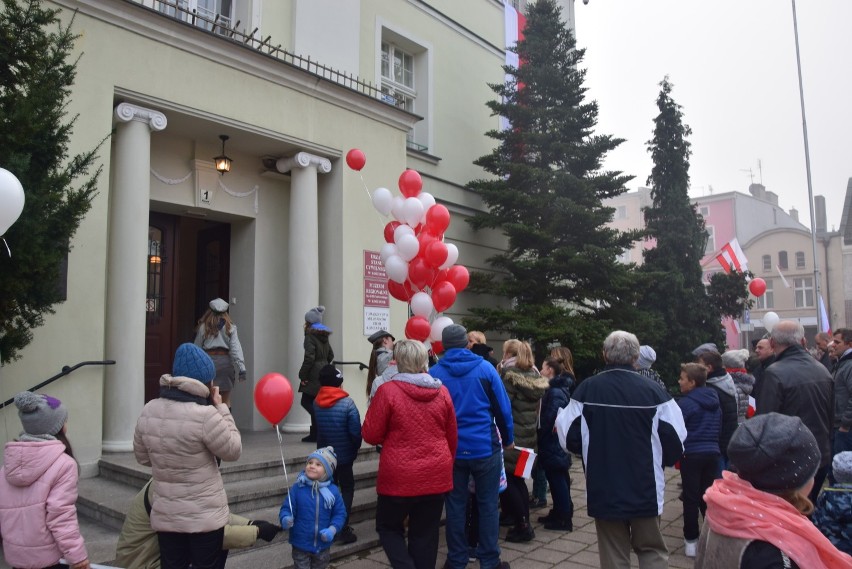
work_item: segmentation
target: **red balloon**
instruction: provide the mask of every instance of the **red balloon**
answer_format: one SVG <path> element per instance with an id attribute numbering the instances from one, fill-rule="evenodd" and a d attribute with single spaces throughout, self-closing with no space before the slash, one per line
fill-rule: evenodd
<path id="1" fill-rule="evenodd" d="M 432 299 L 434 307 L 437 312 L 443 312 L 452 306 L 456 299 L 457 293 L 456 289 L 452 283 L 448 281 L 444 281 L 432 287 Z"/>
<path id="2" fill-rule="evenodd" d="M 432 350 L 435 354 L 439 354 L 444 352 L 444 348 L 442 342 L 440 341 L 432 341 L 431 344 Z"/>
<path id="3" fill-rule="evenodd" d="M 429 209 L 426 213 L 426 225 L 429 232 L 435 235 L 440 235 L 447 229 L 450 223 L 450 214 L 448 210 L 444 205 L 436 204 L 429 208 Z"/>
<path id="4" fill-rule="evenodd" d="M 431 234 L 427 231 L 421 231 L 417 236 L 420 246 L 418 253 L 418 256 L 423 257 L 425 256 L 425 252 L 428 248 L 430 244 L 437 240 L 437 237 Z"/>
<path id="5" fill-rule="evenodd" d="M 386 242 L 391 244 L 395 243 L 394 238 L 394 230 L 402 224 L 397 221 L 392 221 L 385 225 L 384 232 L 384 237 Z"/>
<path id="6" fill-rule="evenodd" d="M 464 290 L 469 283 L 470 278 L 468 270 L 463 265 L 454 265 L 448 269 L 447 280 L 454 285 L 456 292 L 460 292 Z"/>
<path id="7" fill-rule="evenodd" d="M 435 270 L 427 264 L 425 260 L 421 257 L 415 257 L 409 264 L 409 275 L 408 277 L 412 284 L 419 289 L 422 289 L 433 281 Z"/>
<path id="8" fill-rule="evenodd" d="M 396 299 L 405 302 L 409 302 L 415 293 L 411 284 L 407 281 L 404 283 L 398 283 L 389 279 L 388 282 L 388 289 L 390 294 Z"/>
<path id="9" fill-rule="evenodd" d="M 400 176 L 398 183 L 400 191 L 405 197 L 416 197 L 421 192 L 422 186 L 422 179 L 420 175 L 416 170 L 410 169 L 406 169 Z"/>
<path id="10" fill-rule="evenodd" d="M 425 318 L 421 316 L 413 316 L 408 321 L 405 327 L 405 332 L 406 338 L 417 340 L 423 342 L 428 338 L 431 332 L 431 327 L 429 321 Z"/>
<path id="11" fill-rule="evenodd" d="M 366 161 L 366 157 L 364 153 L 360 149 L 354 148 L 349 150 L 346 156 L 346 161 L 348 166 L 352 169 L 356 171 L 360 171 L 365 165 Z"/>
<path id="12" fill-rule="evenodd" d="M 447 260 L 448 254 L 447 246 L 442 242 L 436 239 L 428 245 L 424 253 L 424 259 L 426 260 L 427 264 L 434 268 L 437 268 Z"/>
<path id="13" fill-rule="evenodd" d="M 289 380 L 279 373 L 268 373 L 261 378 L 254 390 L 254 397 L 255 405 L 260 413 L 273 425 L 277 425 L 288 414 L 293 402 L 293 392 Z"/>
<path id="14" fill-rule="evenodd" d="M 763 295 L 766 291 L 767 286 L 765 281 L 761 278 L 755 278 L 750 281 L 748 286 L 749 290 L 754 296 L 759 297 Z"/>
<path id="15" fill-rule="evenodd" d="M 436 274 L 430 286 L 434 289 L 438 284 L 447 280 L 447 276 L 448 270 L 446 269 L 440 269 Z"/>

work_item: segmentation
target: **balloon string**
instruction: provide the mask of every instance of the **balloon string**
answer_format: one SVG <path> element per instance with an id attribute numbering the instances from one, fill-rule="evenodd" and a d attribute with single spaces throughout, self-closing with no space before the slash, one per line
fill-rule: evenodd
<path id="1" fill-rule="evenodd" d="M 288 492 L 287 495 L 288 503 L 290 508 L 291 516 L 295 514 L 292 506 L 289 480 L 287 472 L 286 463 L 284 456 L 283 449 L 283 443 L 282 436 L 277 423 L 275 427 L 279 444 L 279 449 L 283 468 Z"/>
<path id="2" fill-rule="evenodd" d="M 372 207 L 372 196 L 366 183 L 364 180 L 362 173 L 358 170 L 358 175 L 367 194 Z M 386 223 L 381 213 L 376 210 L 376 212 L 379 217 L 380 223 L 384 226 Z"/>
<path id="3" fill-rule="evenodd" d="M 11 258 L 11 252 L 7 242 L 6 241 L 4 237 L 3 242 L 5 246 L 9 257 Z"/>

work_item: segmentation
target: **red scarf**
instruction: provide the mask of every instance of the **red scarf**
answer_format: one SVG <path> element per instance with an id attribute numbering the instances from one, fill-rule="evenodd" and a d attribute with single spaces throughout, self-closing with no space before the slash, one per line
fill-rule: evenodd
<path id="1" fill-rule="evenodd" d="M 852 557 L 838 550 L 810 521 L 783 498 L 756 489 L 748 482 L 729 471 L 723 471 L 723 479 L 717 479 L 704 495 L 707 506 L 706 520 L 715 533 L 729 537 L 769 542 L 781 550 L 797 563 L 799 567 L 810 569 L 833 569 L 843 567 L 852 567 Z"/>

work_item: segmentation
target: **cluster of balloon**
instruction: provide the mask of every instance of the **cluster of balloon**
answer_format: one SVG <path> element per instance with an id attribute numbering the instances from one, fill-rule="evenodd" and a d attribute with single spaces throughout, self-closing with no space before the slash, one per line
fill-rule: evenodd
<path id="1" fill-rule="evenodd" d="M 759 297 L 763 295 L 766 291 L 767 287 L 766 283 L 764 279 L 758 277 L 751 280 L 748 285 L 749 290 L 754 296 Z"/>
<path id="2" fill-rule="evenodd" d="M 445 206 L 436 203 L 434 196 L 422 190 L 422 178 L 417 171 L 408 168 L 399 177 L 398 184 L 400 195 L 395 195 L 385 187 L 376 188 L 371 194 L 372 205 L 384 217 L 394 217 L 384 227 L 385 244 L 381 250 L 380 256 L 389 279 L 388 285 L 389 293 L 398 300 L 409 303 L 412 315 L 404 327 L 407 338 L 430 343 L 437 354 L 444 350 L 439 341 L 444 328 L 454 322 L 448 317 L 438 315 L 453 306 L 458 294 L 467 287 L 470 277 L 467 268 L 457 263 L 459 253 L 456 245 L 444 242 L 444 234 L 450 224 L 450 214 Z M 350 168 L 359 172 L 366 162 L 365 154 L 356 148 L 347 152 L 346 161 Z"/>
<path id="3" fill-rule="evenodd" d="M 291 409 L 293 401 L 293 392 L 289 380 L 280 373 L 268 373 L 262 377 L 255 387 L 254 394 L 255 406 L 264 418 L 277 427 Z"/>

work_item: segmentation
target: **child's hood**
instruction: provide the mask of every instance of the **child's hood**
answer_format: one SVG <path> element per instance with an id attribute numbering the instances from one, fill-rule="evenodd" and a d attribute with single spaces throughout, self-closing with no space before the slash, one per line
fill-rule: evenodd
<path id="1" fill-rule="evenodd" d="M 315 400 L 316 405 L 322 408 L 328 408 L 332 407 L 340 400 L 350 396 L 348 393 L 339 387 L 323 386 L 320 389 Z"/>
<path id="2" fill-rule="evenodd" d="M 44 475 L 47 471 L 65 451 L 65 446 L 60 440 L 47 440 L 36 442 L 26 442 L 14 441 L 6 444 L 4 454 L 4 473 L 7 480 L 11 485 L 19 487 L 28 487 Z"/>

